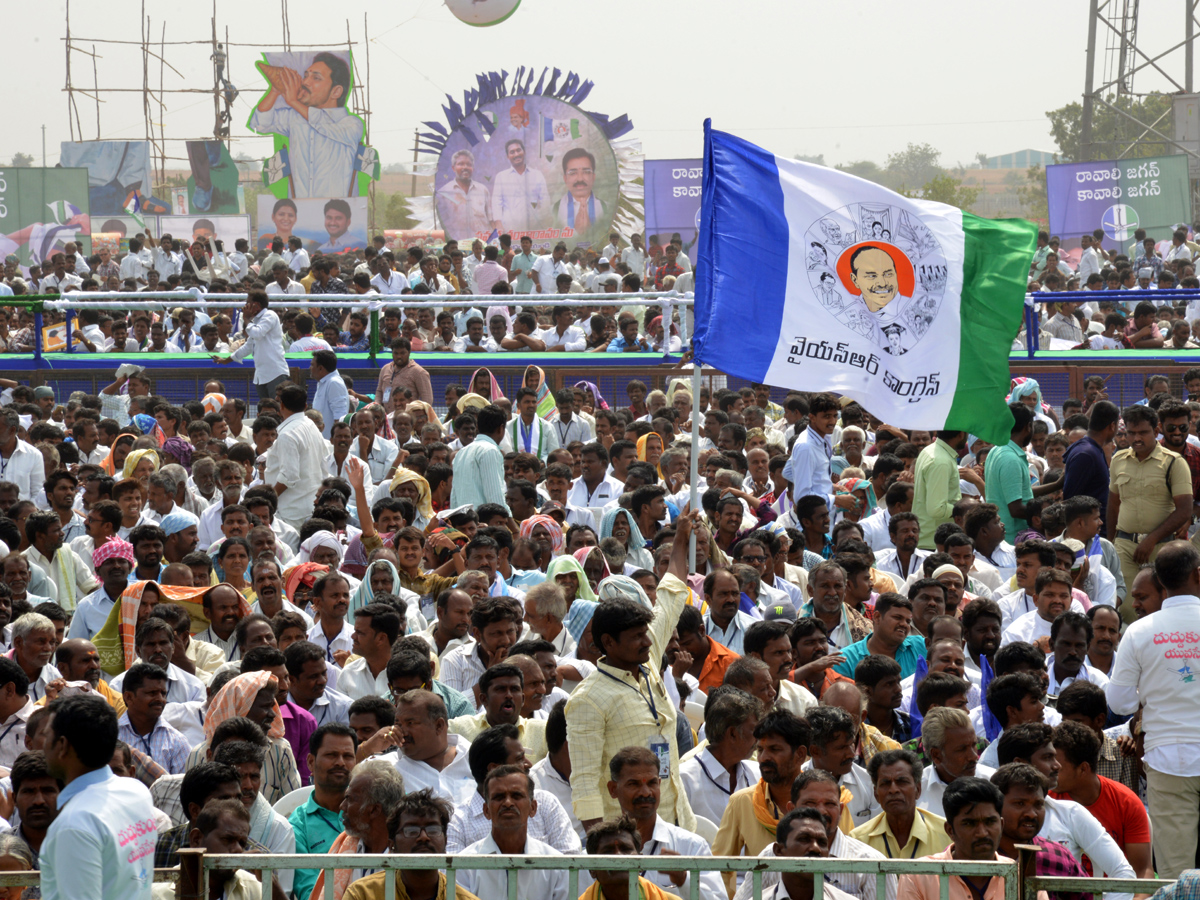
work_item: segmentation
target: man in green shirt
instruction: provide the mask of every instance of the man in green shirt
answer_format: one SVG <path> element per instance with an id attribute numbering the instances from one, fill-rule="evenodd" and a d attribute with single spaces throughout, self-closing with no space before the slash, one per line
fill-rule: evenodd
<path id="1" fill-rule="evenodd" d="M 961 498 L 960 480 L 965 480 L 974 485 L 982 493 L 985 483 L 972 468 L 959 468 L 958 458 L 965 448 L 968 434 L 961 431 L 939 431 L 937 439 L 921 451 L 914 465 L 914 491 L 912 512 L 918 516 L 920 527 L 919 549 L 935 550 L 934 535 L 939 526 L 952 520 L 953 507 Z"/>
<path id="2" fill-rule="evenodd" d="M 985 493 L 988 502 L 995 503 L 1005 530 L 1005 539 L 1014 545 L 1017 534 L 1028 527 L 1026 503 L 1036 497 L 1061 489 L 1061 480 L 1032 487 L 1028 458 L 1024 449 L 1032 436 L 1033 412 L 1021 402 L 1008 404 L 1014 420 L 1008 445 L 995 447 L 987 456 L 984 473 Z"/>
<path id="3" fill-rule="evenodd" d="M 288 818 L 295 835 L 296 853 L 325 854 L 343 829 L 340 813 L 340 808 L 349 784 L 350 773 L 355 764 L 355 748 L 354 733 L 343 723 L 329 722 L 317 729 L 311 736 L 307 761 L 313 780 L 313 790 L 307 801 L 295 809 Z M 296 897 L 308 897 L 311 893 L 320 872 L 316 869 L 296 869 L 294 879 L 294 889 Z"/>

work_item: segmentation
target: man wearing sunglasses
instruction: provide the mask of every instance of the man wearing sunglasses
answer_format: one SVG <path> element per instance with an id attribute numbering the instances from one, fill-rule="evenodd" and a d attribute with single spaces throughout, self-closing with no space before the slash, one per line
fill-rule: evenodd
<path id="1" fill-rule="evenodd" d="M 1191 411 L 1187 405 L 1177 400 L 1170 400 L 1158 408 L 1162 438 L 1160 442 L 1163 447 L 1182 456 L 1187 463 L 1191 473 L 1193 489 L 1193 515 L 1200 514 L 1200 446 L 1189 441 Z"/>

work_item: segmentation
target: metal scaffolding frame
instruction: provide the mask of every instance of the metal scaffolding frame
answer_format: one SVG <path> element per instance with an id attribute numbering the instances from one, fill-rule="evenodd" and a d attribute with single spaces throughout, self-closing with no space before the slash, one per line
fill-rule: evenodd
<path id="1" fill-rule="evenodd" d="M 219 28 L 214 0 L 209 38 L 167 41 L 165 20 L 155 24 L 147 13 L 145 0 L 140 5 L 140 41 L 110 37 L 81 37 L 71 31 L 71 0 L 66 1 L 64 38 L 66 77 L 63 91 L 66 95 L 71 141 L 106 140 L 101 113 L 103 104 L 114 102 L 123 94 L 141 94 L 144 131 L 154 169 L 154 193 L 166 187 L 168 162 L 188 164 L 187 154 L 179 146 L 188 141 L 221 139 L 232 152 L 235 140 L 262 137 L 249 132 L 236 134 L 230 114 L 233 99 L 227 96 L 221 73 L 229 71 L 228 60 L 235 49 L 256 54 L 269 50 L 324 49 L 341 46 L 332 42 L 301 44 L 292 43 L 287 0 L 281 0 L 282 41 L 274 44 L 261 41 L 241 42 L 231 40 L 229 27 Z M 214 106 L 213 134 L 168 133 L 165 120 L 172 95 L 212 95 Z M 364 140 L 369 146 L 371 125 L 369 29 L 368 18 L 364 11 L 362 42 L 353 39 L 350 18 L 346 19 L 345 49 L 353 53 L 356 47 L 366 47 L 362 59 L 354 55 L 355 85 L 347 105 L 352 113 L 363 118 L 365 126 Z M 142 57 L 141 85 L 100 84 L 98 63 L 106 58 L 100 51 L 107 47 L 118 49 L 138 47 Z M 213 66 L 213 82 L 211 87 L 168 86 L 168 68 L 181 81 L 186 78 L 171 61 L 174 56 L 206 51 Z M 92 85 L 78 85 L 73 67 L 81 62 L 90 63 Z M 84 137 L 92 132 L 92 124 L 80 110 L 79 97 L 95 104 L 94 137 Z M 374 230 L 375 210 L 375 181 L 371 182 L 369 197 L 369 228 Z M 240 183 L 258 184 L 258 171 L 240 176 Z"/>

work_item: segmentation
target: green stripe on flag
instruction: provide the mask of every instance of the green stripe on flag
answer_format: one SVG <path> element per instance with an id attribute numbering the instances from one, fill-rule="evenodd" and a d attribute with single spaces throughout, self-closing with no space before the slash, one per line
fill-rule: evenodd
<path id="1" fill-rule="evenodd" d="M 961 324 L 959 373 L 953 401 L 945 426 L 946 430 L 966 431 L 997 445 L 1007 444 L 1013 420 L 1005 405 L 1010 383 L 1009 352 L 1022 322 L 1029 267 L 1036 248 L 1037 225 L 1023 219 L 985 219 L 963 212 L 964 249 L 963 284 L 960 306 Z"/>
<path id="2" fill-rule="evenodd" d="M 581 137 L 580 123 L 578 119 L 572 118 L 570 121 L 570 129 L 572 139 L 577 139 Z"/>

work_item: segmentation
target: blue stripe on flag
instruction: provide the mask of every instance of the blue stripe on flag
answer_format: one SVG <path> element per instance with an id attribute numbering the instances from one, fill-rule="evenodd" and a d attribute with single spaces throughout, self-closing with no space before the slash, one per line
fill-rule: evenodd
<path id="1" fill-rule="evenodd" d="M 554 125 L 554 121 L 553 119 L 542 117 L 543 127 L 543 140 L 546 142 L 554 142 L 554 137 L 553 131 Z"/>
<path id="2" fill-rule="evenodd" d="M 758 147 L 729 134 L 711 130 L 711 120 L 705 120 L 705 149 L 696 290 L 694 349 L 697 360 L 725 372 L 758 381 L 764 381 L 780 331 L 787 280 L 787 260 L 791 234 L 784 213 L 784 199 L 775 157 Z M 710 331 L 733 329 L 746 337 L 744 341 L 713 341 L 711 348 L 705 347 Z M 760 259 L 765 250 L 780 261 L 774 265 L 750 266 L 747 261 Z"/>

